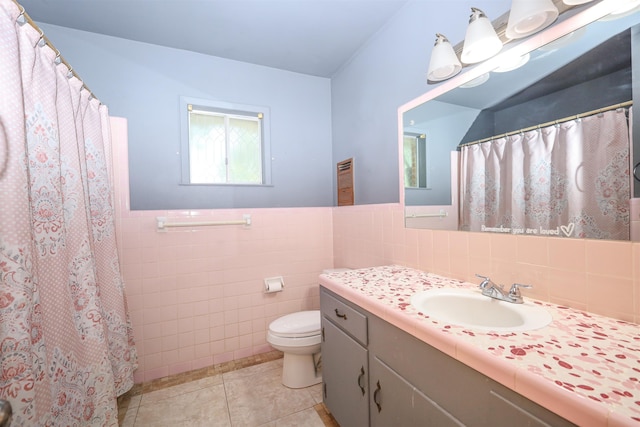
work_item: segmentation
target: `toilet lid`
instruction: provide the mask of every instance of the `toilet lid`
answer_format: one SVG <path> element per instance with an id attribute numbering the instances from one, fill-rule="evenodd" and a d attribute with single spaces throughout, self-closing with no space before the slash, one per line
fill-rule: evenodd
<path id="1" fill-rule="evenodd" d="M 305 337 L 319 334 L 321 326 L 321 318 L 319 310 L 312 310 L 310 311 L 303 311 L 290 314 L 279 318 L 270 323 L 269 330 L 272 334 L 282 337 Z"/>

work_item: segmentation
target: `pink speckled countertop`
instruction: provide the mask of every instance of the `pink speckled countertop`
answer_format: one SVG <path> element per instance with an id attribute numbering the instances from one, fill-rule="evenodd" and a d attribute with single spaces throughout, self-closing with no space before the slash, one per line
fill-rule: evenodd
<path id="1" fill-rule="evenodd" d="M 640 325 L 634 324 L 565 307 L 524 298 L 526 304 L 541 304 L 553 315 L 553 321 L 545 328 L 524 332 L 496 332 L 476 330 L 439 321 L 420 311 L 410 304 L 410 299 L 416 292 L 437 288 L 477 288 L 477 284 L 468 283 L 400 266 L 383 266 L 324 274 L 320 276 L 320 284 L 359 306 L 532 400 L 581 426 L 640 426 Z"/>

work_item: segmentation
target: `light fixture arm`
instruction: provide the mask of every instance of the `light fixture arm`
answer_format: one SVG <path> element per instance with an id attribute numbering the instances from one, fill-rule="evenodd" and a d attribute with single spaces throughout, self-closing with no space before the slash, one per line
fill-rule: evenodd
<path id="1" fill-rule="evenodd" d="M 480 18 L 484 17 L 486 18 L 487 17 L 485 13 L 481 10 L 477 8 L 473 7 L 471 7 L 472 13 L 470 16 L 469 20 L 469 24 L 470 24 Z"/>
<path id="2" fill-rule="evenodd" d="M 443 35 L 439 33 L 436 33 L 436 39 L 434 43 L 434 46 L 436 46 L 443 43 L 449 42 L 449 40 Z"/>

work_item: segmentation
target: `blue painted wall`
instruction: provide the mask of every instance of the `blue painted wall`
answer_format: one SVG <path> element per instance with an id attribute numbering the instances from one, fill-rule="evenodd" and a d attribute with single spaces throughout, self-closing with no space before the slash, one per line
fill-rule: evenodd
<path id="1" fill-rule="evenodd" d="M 492 20 L 508 10 L 511 0 L 459 0 L 451 1 L 409 0 L 405 6 L 360 49 L 330 80 L 198 54 L 43 24 L 39 24 L 46 34 L 101 100 L 109 106 L 111 114 L 129 118 L 129 144 L 132 205 L 133 209 L 175 209 L 198 208 L 332 206 L 336 203 L 335 180 L 335 163 L 354 157 L 355 204 L 395 203 L 399 201 L 400 175 L 398 163 L 397 108 L 434 87 L 426 84 L 426 71 L 436 31 L 442 32 L 455 44 L 463 40 L 472 6 L 480 7 Z M 178 99 L 180 95 L 271 107 L 273 188 L 217 188 L 179 185 L 180 172 Z"/>
<path id="2" fill-rule="evenodd" d="M 128 118 L 129 132 L 129 161 L 132 208 L 137 210 L 272 207 L 333 206 L 331 150 L 330 80 L 291 72 L 174 49 L 39 23 L 44 32 L 102 102 L 108 106 L 111 115 Z M 180 185 L 180 138 L 179 99 L 180 95 L 269 107 L 271 114 L 272 187 L 195 186 Z"/>

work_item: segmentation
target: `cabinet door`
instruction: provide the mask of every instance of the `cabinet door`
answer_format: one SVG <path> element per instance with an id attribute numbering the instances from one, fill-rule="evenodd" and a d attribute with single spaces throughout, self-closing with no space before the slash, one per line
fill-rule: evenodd
<path id="1" fill-rule="evenodd" d="M 538 427 L 564 427 L 575 426 L 572 423 L 516 393 L 496 383 L 489 392 L 491 397 L 489 405 L 490 410 L 487 425 L 494 426 L 515 426 Z"/>
<path id="2" fill-rule="evenodd" d="M 368 425 L 368 353 L 366 349 L 350 337 L 324 316 L 322 322 L 323 333 L 322 350 L 322 367 L 324 387 L 324 403 L 337 421 L 343 427 L 359 427 Z"/>
<path id="3" fill-rule="evenodd" d="M 377 357 L 372 357 L 370 374 L 371 426 L 387 427 L 402 426 L 433 426 L 437 427 L 462 426 L 464 425 L 452 415 L 402 377 Z"/>

